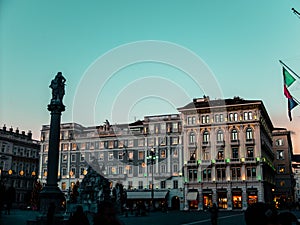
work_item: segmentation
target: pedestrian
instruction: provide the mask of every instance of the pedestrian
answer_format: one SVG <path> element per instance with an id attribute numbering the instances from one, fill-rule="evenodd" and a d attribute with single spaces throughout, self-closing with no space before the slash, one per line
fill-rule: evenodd
<path id="1" fill-rule="evenodd" d="M 217 225 L 218 219 L 218 211 L 219 211 L 217 206 L 216 203 L 213 203 L 213 205 L 209 210 L 209 211 L 211 215 L 211 224 L 213 225 Z"/>
<path id="2" fill-rule="evenodd" d="M 93 225 L 124 225 L 118 220 L 114 206 L 111 202 L 101 202 L 98 209 L 98 213 L 94 216 Z"/>
<path id="3" fill-rule="evenodd" d="M 75 212 L 74 213 L 70 218 L 69 221 L 69 225 L 89 225 L 89 221 L 86 215 L 85 213 L 84 215 L 83 207 L 80 205 L 78 205 Z"/>
<path id="4" fill-rule="evenodd" d="M 300 224 L 297 219 L 297 218 L 293 213 L 289 212 L 281 212 L 278 216 L 279 224 L 282 225 L 290 225 L 294 224 L 298 225 Z"/>
<path id="5" fill-rule="evenodd" d="M 274 207 L 269 204 L 261 202 L 256 202 L 258 203 L 251 204 L 246 210 L 244 216 L 246 224 L 247 225 L 280 225 L 278 214 L 277 210 Z"/>

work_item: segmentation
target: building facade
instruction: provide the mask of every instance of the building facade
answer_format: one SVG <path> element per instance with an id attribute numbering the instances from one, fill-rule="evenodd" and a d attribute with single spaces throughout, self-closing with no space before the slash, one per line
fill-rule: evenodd
<path id="1" fill-rule="evenodd" d="M 233 209 L 246 209 L 249 204 L 259 201 L 267 202 L 271 202 L 273 197 L 271 189 L 275 187 L 275 169 L 272 163 L 275 157 L 272 148 L 272 135 L 273 125 L 263 104 L 262 101 L 244 100 L 238 97 L 232 99 L 216 100 L 211 100 L 205 96 L 202 98 L 194 99 L 190 104 L 178 109 L 181 114 L 183 133 L 184 165 L 184 192 L 185 209 L 204 209 L 215 203 L 222 209 L 232 210 Z"/>
<path id="2" fill-rule="evenodd" d="M 276 170 L 275 182 L 276 182 L 275 188 L 272 190 L 274 195 L 274 200 L 278 208 L 286 208 L 291 206 L 294 201 L 295 197 L 294 188 L 295 190 L 295 181 L 292 166 L 293 150 L 290 131 L 284 128 L 275 128 L 272 133 L 273 137 L 273 150 L 275 155 L 274 166 Z"/>
<path id="3" fill-rule="evenodd" d="M 169 115 L 150 116 L 144 117 L 144 121 L 139 121 L 129 124 L 120 124 L 112 125 L 107 121 L 103 125 L 92 127 L 84 127 L 75 123 L 69 123 L 61 124 L 61 130 L 59 162 L 59 186 L 64 193 L 68 196 L 73 185 L 78 181 L 80 182 L 86 173 L 89 166 L 110 180 L 112 188 L 117 183 L 122 184 L 127 191 L 127 199 L 131 203 L 141 200 L 141 195 L 146 205 L 152 200 L 151 194 L 144 194 L 153 189 L 154 194 L 153 199 L 158 207 L 162 200 L 166 200 L 169 207 L 178 208 L 183 207 L 183 187 L 182 182 L 183 152 L 180 115 L 176 114 Z M 49 133 L 50 128 L 49 125 L 43 125 L 41 133 L 40 170 L 39 176 L 43 183 L 46 183 L 47 170 Z"/>
<path id="4" fill-rule="evenodd" d="M 40 146 L 39 141 L 32 139 L 32 133 L 29 131 L 27 134 L 23 131 L 20 133 L 18 127 L 15 131 L 11 128 L 7 129 L 5 125 L 0 131 L 0 179 L 1 185 L 4 185 L 5 189 L 13 187 L 15 192 L 14 207 L 20 207 L 25 206 L 30 203 L 31 193 L 33 189 L 34 181 L 37 179 Z"/>

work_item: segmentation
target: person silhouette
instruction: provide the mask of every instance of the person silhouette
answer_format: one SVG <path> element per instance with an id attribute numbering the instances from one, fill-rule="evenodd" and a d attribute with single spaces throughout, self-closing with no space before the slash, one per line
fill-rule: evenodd
<path id="1" fill-rule="evenodd" d="M 213 203 L 212 209 L 211 207 L 209 210 L 209 211 L 211 215 L 211 224 L 213 225 L 217 225 L 218 219 L 218 211 L 219 211 L 217 206 L 216 203 Z"/>
<path id="2" fill-rule="evenodd" d="M 83 208 L 80 204 L 79 206 L 77 206 L 76 210 L 72 216 L 70 217 L 69 221 L 69 225 L 89 225 L 89 221 L 87 216 L 85 215 L 87 214 L 84 214 Z"/>
<path id="3" fill-rule="evenodd" d="M 277 210 L 272 206 L 269 204 L 261 202 L 259 202 L 249 205 L 244 214 L 246 225 L 279 225 L 279 219 Z"/>

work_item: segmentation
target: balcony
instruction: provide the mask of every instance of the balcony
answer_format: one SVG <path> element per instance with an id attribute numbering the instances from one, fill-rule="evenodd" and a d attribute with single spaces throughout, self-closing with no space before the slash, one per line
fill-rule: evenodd
<path id="1" fill-rule="evenodd" d="M 238 140 L 231 140 L 231 145 L 234 146 L 239 146 L 240 145 L 240 141 Z"/>
<path id="2" fill-rule="evenodd" d="M 211 164 L 211 160 L 201 160 L 201 165 L 210 165 Z"/>
<path id="3" fill-rule="evenodd" d="M 216 164 L 225 164 L 225 159 L 217 159 L 215 160 Z"/>
<path id="4" fill-rule="evenodd" d="M 210 146 L 210 141 L 203 141 L 202 143 L 202 147 L 205 148 Z"/>
<path id="5" fill-rule="evenodd" d="M 245 144 L 248 145 L 254 145 L 255 144 L 255 140 L 253 139 L 246 139 Z"/>
<path id="6" fill-rule="evenodd" d="M 237 164 L 241 162 L 239 158 L 231 158 L 230 160 L 230 164 Z"/>
<path id="7" fill-rule="evenodd" d="M 245 157 L 245 162 L 248 163 L 256 163 L 256 161 L 254 157 L 247 157 L 246 159 Z"/>
<path id="8" fill-rule="evenodd" d="M 220 147 L 224 147 L 225 146 L 225 142 L 223 139 L 222 141 L 218 141 L 216 142 L 216 146 Z"/>
<path id="9" fill-rule="evenodd" d="M 198 165 L 196 160 L 190 160 L 187 162 L 187 166 L 197 166 Z"/>

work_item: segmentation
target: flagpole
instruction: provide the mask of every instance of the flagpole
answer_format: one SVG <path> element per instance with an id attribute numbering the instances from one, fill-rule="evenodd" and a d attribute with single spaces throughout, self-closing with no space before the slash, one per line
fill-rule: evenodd
<path id="1" fill-rule="evenodd" d="M 296 77 L 300 79 L 300 77 L 290 68 L 280 60 L 279 61 L 280 63 L 293 73 Z"/>

